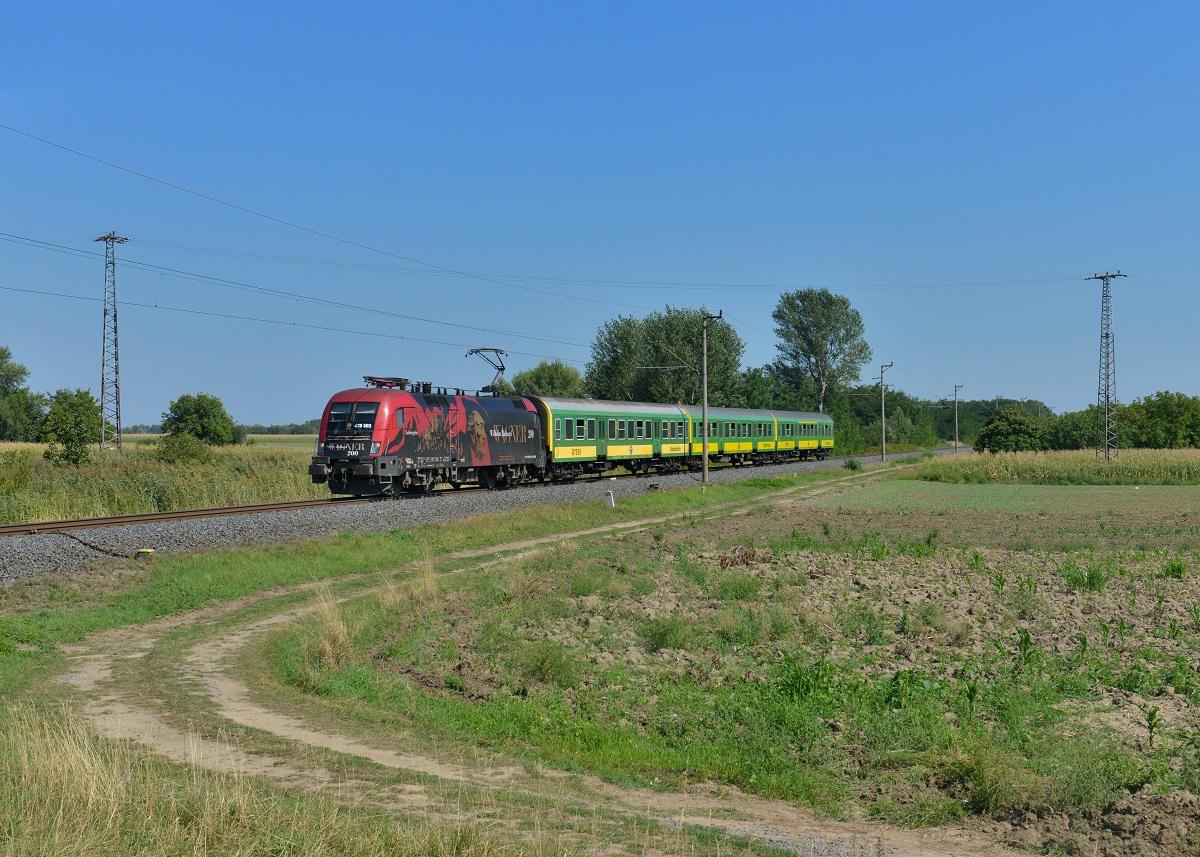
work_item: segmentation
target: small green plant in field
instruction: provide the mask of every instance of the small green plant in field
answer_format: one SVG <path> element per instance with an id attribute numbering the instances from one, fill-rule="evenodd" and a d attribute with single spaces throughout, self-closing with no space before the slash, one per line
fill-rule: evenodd
<path id="1" fill-rule="evenodd" d="M 1002 571 L 997 570 L 993 575 L 992 581 L 998 596 L 1003 596 L 1004 588 L 1007 582 L 1007 578 Z"/>
<path id="2" fill-rule="evenodd" d="M 526 678 L 564 688 L 576 686 L 578 679 L 578 672 L 571 651 L 559 644 L 548 640 L 544 640 L 519 645 L 514 657 L 515 665 L 520 673 Z"/>
<path id="3" fill-rule="evenodd" d="M 1024 628 L 1018 628 L 1018 639 L 1015 663 L 1018 669 L 1023 669 L 1030 665 L 1034 658 L 1037 652 L 1036 648 L 1032 642 L 1030 632 Z"/>
<path id="4" fill-rule="evenodd" d="M 1104 568 L 1098 564 L 1091 564 L 1085 569 L 1080 566 L 1074 557 L 1070 557 L 1057 567 L 1069 589 L 1076 591 L 1100 592 L 1105 588 L 1108 578 Z"/>
<path id="5" fill-rule="evenodd" d="M 1178 622 L 1176 618 L 1172 617 L 1169 622 L 1168 633 L 1169 638 L 1176 641 L 1180 635 L 1180 630 Z"/>
<path id="6" fill-rule="evenodd" d="M 1097 621 L 1098 627 L 1101 632 L 1104 644 L 1107 648 L 1113 629 L 1112 624 L 1103 618 L 1098 618 Z"/>
<path id="7" fill-rule="evenodd" d="M 867 645 L 880 645 L 885 642 L 886 637 L 883 619 L 869 605 L 860 605 L 847 616 L 844 623 L 844 631 L 847 637 L 860 640 Z"/>
<path id="8" fill-rule="evenodd" d="M 1193 603 L 1188 607 L 1189 617 L 1192 620 L 1193 630 L 1200 631 L 1200 603 Z"/>
<path id="9" fill-rule="evenodd" d="M 1159 713 L 1159 706 L 1154 706 L 1144 707 L 1138 706 L 1143 713 L 1145 725 L 1147 730 L 1149 750 L 1153 750 L 1155 735 L 1162 726 L 1163 720 Z"/>
<path id="10" fill-rule="evenodd" d="M 1088 639 L 1085 633 L 1080 633 L 1078 637 L 1078 644 L 1074 655 L 1075 659 L 1078 663 L 1083 663 L 1086 657 L 1088 649 Z"/>
<path id="11" fill-rule="evenodd" d="M 832 665 L 822 659 L 812 664 L 804 664 L 797 661 L 789 654 L 784 652 L 777 667 L 777 678 L 775 684 L 777 691 L 787 699 L 794 702 L 807 700 L 827 695 L 830 691 L 834 672 Z"/>
<path id="12" fill-rule="evenodd" d="M 638 632 L 648 651 L 655 652 L 666 649 L 687 649 L 692 638 L 691 625 L 682 619 L 675 617 L 661 617 L 649 620 L 641 625 Z"/>
<path id="13" fill-rule="evenodd" d="M 1188 567 L 1182 558 L 1175 558 L 1166 563 L 1163 567 L 1161 573 L 1161 577 L 1172 579 L 1183 579 L 1187 573 Z"/>
<path id="14" fill-rule="evenodd" d="M 846 459 L 843 464 L 843 468 L 852 471 L 860 471 L 862 468 L 862 463 L 857 459 L 852 457 Z"/>
<path id="15" fill-rule="evenodd" d="M 568 586 L 569 595 L 576 597 L 584 597 L 593 595 L 601 588 L 602 582 L 600 576 L 594 573 L 585 573 L 572 576 Z"/>
<path id="16" fill-rule="evenodd" d="M 969 567 L 974 571 L 981 571 L 984 567 L 984 560 L 983 556 L 979 550 L 975 549 L 971 553 L 969 561 Z"/>
<path id="17" fill-rule="evenodd" d="M 971 678 L 964 682 L 963 691 L 964 698 L 966 702 L 968 715 L 972 717 L 975 715 L 976 711 L 979 689 L 978 680 L 975 678 Z"/>
<path id="18" fill-rule="evenodd" d="M 722 601 L 740 601 L 754 599 L 761 590 L 763 583 L 761 579 L 745 575 L 734 575 L 725 576 L 718 584 L 715 595 Z"/>

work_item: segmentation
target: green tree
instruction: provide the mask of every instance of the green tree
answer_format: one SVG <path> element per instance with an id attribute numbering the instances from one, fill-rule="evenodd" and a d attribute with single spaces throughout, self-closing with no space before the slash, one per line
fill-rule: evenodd
<path id="1" fill-rule="evenodd" d="M 815 383 L 817 394 L 817 410 L 824 411 L 828 389 L 858 380 L 862 366 L 872 358 L 872 352 L 864 337 L 864 326 L 860 313 L 852 307 L 848 298 L 833 294 L 826 289 L 807 288 L 782 294 L 772 317 L 776 323 L 775 332 L 780 340 L 776 365 L 778 371 L 794 383 L 808 377 Z"/>
<path id="2" fill-rule="evenodd" d="M 38 439 L 40 427 L 46 416 L 46 397 L 32 392 L 24 385 L 29 373 L 26 367 L 13 361 L 11 349 L 0 345 L 0 441 L 21 441 L 32 442 Z"/>
<path id="3" fill-rule="evenodd" d="M 187 434 L 209 444 L 217 446 L 235 443 L 243 439 L 244 434 L 235 424 L 219 398 L 205 393 L 199 393 L 194 395 L 186 394 L 171 403 L 168 411 L 163 413 L 163 432 L 173 435 Z"/>
<path id="4" fill-rule="evenodd" d="M 1054 450 L 1075 450 L 1092 448 L 1096 445 L 1097 433 L 1097 408 L 1092 406 L 1085 410 L 1065 413 L 1058 416 L 1049 424 L 1047 434 L 1047 447 Z"/>
<path id="5" fill-rule="evenodd" d="M 1033 451 L 1043 450 L 1047 446 L 1044 426 L 1038 421 L 1019 407 L 1011 406 L 1002 409 L 997 415 L 984 426 L 975 444 L 976 449 L 992 452 Z"/>
<path id="6" fill-rule="evenodd" d="M 89 390 L 78 389 L 74 390 L 60 389 L 51 397 L 49 412 L 41 427 L 41 440 L 49 445 L 43 457 L 54 463 L 79 466 L 92 460 L 91 448 L 100 442 L 101 413 L 99 404 Z"/>
<path id="7" fill-rule="evenodd" d="M 642 319 L 621 316 L 606 323 L 598 332 L 592 346 L 592 356 L 585 375 L 585 387 L 588 394 L 599 399 L 627 400 L 697 405 L 701 403 L 702 389 L 700 373 L 702 358 L 701 344 L 704 309 L 673 308 L 668 306 L 662 311 L 652 312 Z M 709 403 L 715 406 L 737 406 L 742 404 L 744 383 L 739 366 L 745 346 L 738 334 L 726 320 L 710 321 L 708 329 Z"/>
<path id="8" fill-rule="evenodd" d="M 0 397 L 6 396 L 23 387 L 29 373 L 26 367 L 13 361 L 11 349 L 6 346 L 0 346 Z"/>
<path id="9" fill-rule="evenodd" d="M 555 397 L 578 398 L 584 396 L 584 384 L 583 377 L 579 370 L 560 360 L 543 360 L 533 368 L 514 374 L 511 385 L 516 394 Z"/>
<path id="10" fill-rule="evenodd" d="M 1124 423 L 1129 422 L 1128 443 L 1123 436 L 1120 445 L 1163 449 L 1170 448 L 1186 448 L 1200 446 L 1200 398 L 1176 392 L 1161 391 L 1136 401 L 1126 408 L 1121 409 L 1119 426 L 1122 436 L 1126 433 Z"/>
<path id="11" fill-rule="evenodd" d="M 28 388 L 20 388 L 4 396 L 0 396 L 0 441 L 15 441 L 34 442 L 38 440 L 41 426 L 46 417 L 47 400 L 44 395 L 31 392 Z"/>

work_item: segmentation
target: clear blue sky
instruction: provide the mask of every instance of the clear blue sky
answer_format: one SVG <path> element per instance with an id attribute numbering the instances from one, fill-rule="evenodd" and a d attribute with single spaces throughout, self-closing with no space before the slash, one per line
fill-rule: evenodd
<path id="1" fill-rule="evenodd" d="M 1195 318 L 1200 307 L 1200 203 L 1199 6 L 1186 3 L 732 3 L 190 4 L 117 2 L 9 5 L 0 34 L 0 123 L 201 193 L 392 254 L 377 253 L 218 205 L 0 128 L 0 232 L 97 255 L 80 257 L 0 240 L 0 286 L 101 298 L 103 247 L 88 240 L 112 229 L 135 239 L 118 250 L 122 403 L 125 423 L 156 421 L 171 399 L 189 391 L 218 394 L 239 422 L 294 422 L 315 416 L 330 393 L 376 373 L 475 387 L 491 376 L 468 346 L 507 348 L 511 374 L 553 355 L 584 365 L 595 329 L 610 317 L 669 305 L 720 308 L 737 320 L 750 366 L 774 359 L 771 312 L 780 287 L 824 286 L 847 295 L 862 314 L 875 357 L 865 375 L 894 360 L 888 381 L 923 398 L 949 395 L 957 382 L 966 398 L 1035 397 L 1068 411 L 1096 400 L 1100 287 L 1079 278 L 1118 267 L 1132 275 L 1114 286 L 1119 397 L 1124 401 L 1165 388 L 1197 395 Z M 101 304 L 0 290 L 0 339 L 30 371 L 33 388 L 99 387 Z M 253 293 L 132 265 L 138 263 L 369 308 L 362 312 Z M 434 274 L 398 256 L 495 277 L 511 285 Z M 491 333 L 381 315 L 386 311 L 496 330 Z M 162 307 L 272 319 L 277 325 L 177 312 Z M 729 284 L 720 288 L 665 288 L 645 283 Z M 610 306 L 531 290 L 612 301 Z M 329 327 L 407 338 L 364 337 Z"/>

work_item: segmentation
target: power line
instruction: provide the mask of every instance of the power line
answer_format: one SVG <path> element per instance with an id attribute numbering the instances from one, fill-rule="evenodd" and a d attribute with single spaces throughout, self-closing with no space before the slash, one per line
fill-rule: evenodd
<path id="1" fill-rule="evenodd" d="M 128 259 L 122 264 L 135 268 L 213 284 L 229 288 L 332 307 L 444 326 L 492 334 L 510 336 L 572 347 L 585 347 L 581 341 L 494 329 L 460 323 L 448 322 L 320 298 L 315 298 L 299 294 L 156 265 Z M 96 259 L 96 254 L 21 236 L 0 233 L 0 239 L 32 247 L 92 259 Z"/>
<path id="2" fill-rule="evenodd" d="M 260 218 L 344 244 L 410 262 L 450 274 L 513 288 L 566 299 L 628 308 L 649 309 L 653 307 L 626 304 L 554 292 L 517 284 L 496 278 L 466 272 L 389 251 L 319 230 L 224 200 L 135 170 L 1 123 L 0 127 L 25 137 L 181 192 Z"/>
<path id="3" fill-rule="evenodd" d="M 252 322 L 279 326 L 303 328 L 332 333 L 342 333 L 398 340 L 417 343 L 467 348 L 472 347 L 465 343 L 442 341 L 396 334 L 388 334 L 359 329 L 348 329 L 317 325 L 296 321 L 285 321 L 191 309 L 136 302 L 123 300 L 121 305 L 178 313 Z M 99 298 L 9 286 L 0 286 L 0 290 L 44 296 L 93 302 L 101 302 Z M 507 353 L 537 358 L 554 359 L 578 365 L 585 361 L 561 357 L 556 355 L 515 351 L 506 349 Z"/>
<path id="4" fill-rule="evenodd" d="M 432 271 L 428 269 L 318 259 L 146 241 L 134 239 L 138 245 L 149 248 L 307 266 L 339 268 L 369 272 L 404 274 L 439 277 L 484 277 L 546 284 L 619 287 L 624 288 L 787 291 L 822 286 L 810 283 L 699 282 L 589 278 L 505 273 Z M 1020 280 L 973 281 L 932 283 L 891 283 L 828 285 L 823 286 L 835 290 L 872 290 L 938 289 L 1047 284 L 1077 282 L 1079 277 Z"/>

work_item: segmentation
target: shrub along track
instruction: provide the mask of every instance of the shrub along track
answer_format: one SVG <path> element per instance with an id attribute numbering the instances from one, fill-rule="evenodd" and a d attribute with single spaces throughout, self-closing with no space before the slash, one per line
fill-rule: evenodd
<path id="1" fill-rule="evenodd" d="M 370 596 L 389 584 L 372 574 L 340 585 L 337 597 L 320 582 L 244 598 L 143 625 L 100 633 L 81 645 L 65 648 L 72 667 L 60 679 L 70 703 L 105 736 L 133 740 L 174 761 L 269 778 L 287 787 L 324 791 L 379 808 L 507 826 L 527 837 L 585 851 L 693 851 L 696 844 L 685 830 L 702 828 L 721 836 L 739 837 L 805 854 L 844 855 L 1002 855 L 1015 853 L 961 830 L 908 831 L 871 823 L 825 821 L 786 802 L 763 799 L 726 786 L 699 783 L 682 793 L 616 786 L 597 777 L 518 765 L 475 748 L 430 746 L 422 737 L 363 728 L 366 714 L 270 686 L 271 678 L 256 650 L 292 622 L 332 601 Z M 443 574 L 467 573 L 501 555 L 568 538 L 643 527 L 680 517 L 673 515 L 452 555 L 456 567 Z M 871 483 L 883 473 L 866 472 L 816 486 L 806 486 L 706 510 L 705 515 L 738 513 L 785 498 L 791 502 Z M 410 577 L 415 569 L 398 569 L 393 575 Z"/>

